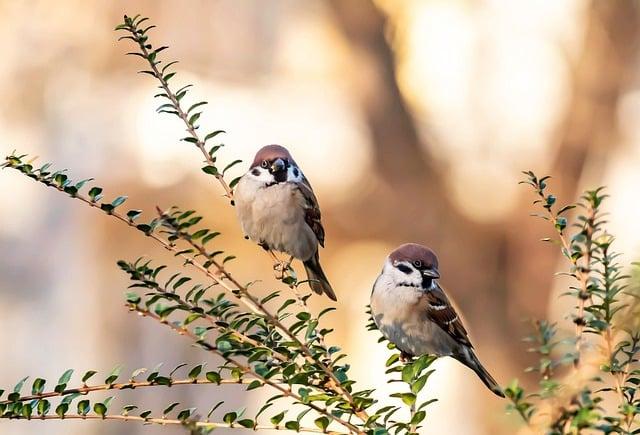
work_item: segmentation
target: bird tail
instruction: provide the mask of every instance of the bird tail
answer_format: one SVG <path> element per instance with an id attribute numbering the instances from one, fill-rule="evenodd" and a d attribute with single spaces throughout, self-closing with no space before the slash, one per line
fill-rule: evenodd
<path id="1" fill-rule="evenodd" d="M 319 294 L 325 293 L 328 297 L 334 301 L 337 301 L 337 297 L 321 267 L 319 260 L 319 254 L 317 250 L 315 255 L 308 260 L 303 262 L 307 275 L 311 289 L 315 292 Z"/>
<path id="2" fill-rule="evenodd" d="M 504 398 L 505 396 L 502 389 L 488 371 L 482 365 L 472 349 L 465 349 L 464 355 L 457 359 L 475 372 L 488 389 L 498 396 Z"/>

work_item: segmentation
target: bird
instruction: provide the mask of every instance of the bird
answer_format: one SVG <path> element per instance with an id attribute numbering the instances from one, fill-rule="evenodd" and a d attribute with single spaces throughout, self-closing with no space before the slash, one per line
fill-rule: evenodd
<path id="1" fill-rule="evenodd" d="M 308 180 L 287 149 L 279 145 L 267 145 L 258 150 L 249 169 L 240 179 L 235 189 L 234 198 L 238 218 L 246 238 L 251 239 L 273 254 L 273 250 L 286 253 L 290 256 L 289 262 L 281 266 L 285 271 L 293 259 L 302 260 L 308 279 L 309 285 L 314 292 L 326 295 L 336 302 L 337 297 L 321 266 L 318 253 L 319 246 L 324 247 L 325 231 L 321 221 L 321 214 L 317 199 Z"/>
<path id="2" fill-rule="evenodd" d="M 430 249 L 420 244 L 408 243 L 400 246 L 389 254 L 384 263 L 383 269 L 373 285 L 370 302 L 371 314 L 376 325 L 386 339 L 393 343 L 401 352 L 402 360 L 426 354 L 452 357 L 471 369 L 493 393 L 501 397 L 505 397 L 503 391 L 495 380 L 483 366 L 475 354 L 467 332 L 444 290 L 438 282 L 440 275 L 437 255 Z"/>

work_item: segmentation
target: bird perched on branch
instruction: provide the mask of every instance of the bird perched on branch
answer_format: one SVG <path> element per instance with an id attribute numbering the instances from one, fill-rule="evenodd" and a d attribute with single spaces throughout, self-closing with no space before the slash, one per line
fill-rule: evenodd
<path id="1" fill-rule="evenodd" d="M 480 362 L 475 354 L 466 330 L 442 288 L 437 281 L 440 277 L 437 258 L 434 252 L 422 245 L 410 243 L 402 245 L 395 250 L 387 257 L 382 270 L 373 287 L 370 304 L 373 318 L 378 328 L 387 339 L 395 344 L 405 358 L 426 354 L 441 356 L 451 356 L 474 371 L 486 386 L 498 396 L 504 397 L 504 393 L 497 383 Z"/>
<path id="2" fill-rule="evenodd" d="M 279 266 L 286 269 L 294 258 L 303 261 L 311 289 L 319 294 L 323 293 L 333 300 L 337 300 L 335 293 L 325 275 L 319 262 L 318 245 L 324 246 L 325 233 L 321 221 L 321 215 L 317 200 L 309 182 L 286 148 L 278 145 L 268 145 L 258 150 L 248 172 L 243 175 L 237 185 L 234 196 L 238 216 L 245 236 L 256 242 L 272 254 L 273 250 L 283 252 L 291 256 L 289 261 Z"/>

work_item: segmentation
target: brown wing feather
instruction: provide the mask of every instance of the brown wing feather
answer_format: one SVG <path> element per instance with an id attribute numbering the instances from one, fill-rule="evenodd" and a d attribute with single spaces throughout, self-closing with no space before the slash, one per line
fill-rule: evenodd
<path id="1" fill-rule="evenodd" d="M 321 222 L 321 214 L 316 197 L 307 179 L 303 177 L 302 182 L 297 184 L 298 188 L 302 194 L 306 201 L 305 214 L 305 220 L 316 236 L 320 245 L 324 247 L 325 232 Z"/>
<path id="2" fill-rule="evenodd" d="M 468 334 L 458 315 L 441 288 L 437 285 L 434 290 L 427 292 L 425 296 L 427 301 L 426 307 L 427 313 L 427 317 L 451 336 L 454 340 L 470 347 L 473 347 L 469 341 Z"/>

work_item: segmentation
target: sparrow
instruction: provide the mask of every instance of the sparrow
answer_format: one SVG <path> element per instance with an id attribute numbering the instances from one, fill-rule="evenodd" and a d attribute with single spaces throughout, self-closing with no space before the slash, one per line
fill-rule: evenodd
<path id="1" fill-rule="evenodd" d="M 376 325 L 386 339 L 395 344 L 405 358 L 427 354 L 452 357 L 473 370 L 487 387 L 498 396 L 504 397 L 504 393 L 495 380 L 482 365 L 475 354 L 466 330 L 456 312 L 438 281 L 440 274 L 438 268 L 438 258 L 432 250 L 419 244 L 409 243 L 402 245 L 393 251 L 386 259 L 381 273 L 374 284 L 370 301 L 371 312 Z"/>
<path id="2" fill-rule="evenodd" d="M 269 145 L 262 148 L 257 152 L 249 170 L 241 177 L 235 189 L 234 198 L 238 217 L 246 238 L 251 239 L 270 252 L 275 251 L 283 252 L 291 256 L 289 263 L 295 258 L 303 262 L 311 289 L 318 294 L 323 293 L 336 302 L 336 296 L 320 264 L 318 249 L 319 245 L 324 247 L 325 232 L 321 222 L 321 214 L 316 197 L 309 182 L 287 149 L 278 145 Z"/>

